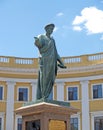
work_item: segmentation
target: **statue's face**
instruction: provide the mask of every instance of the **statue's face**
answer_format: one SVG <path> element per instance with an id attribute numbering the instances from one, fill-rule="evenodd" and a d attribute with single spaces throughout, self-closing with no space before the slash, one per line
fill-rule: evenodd
<path id="1" fill-rule="evenodd" d="M 46 31 L 48 34 L 52 34 L 54 28 L 51 26 L 49 26 L 46 30 Z"/>

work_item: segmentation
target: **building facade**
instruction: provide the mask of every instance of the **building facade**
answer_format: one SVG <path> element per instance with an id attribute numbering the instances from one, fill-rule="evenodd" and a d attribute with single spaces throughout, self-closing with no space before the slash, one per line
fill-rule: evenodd
<path id="1" fill-rule="evenodd" d="M 98 53 L 96 54 L 86 55 L 70 57 L 64 57 L 62 58 L 64 62 L 67 67 L 67 69 L 58 69 L 58 73 L 52 93 L 49 97 L 55 100 L 56 100 L 69 102 L 72 106 L 79 109 L 79 112 L 76 114 L 71 116 L 70 122 L 71 126 L 71 130 L 103 130 L 103 53 Z M 22 118 L 20 115 L 16 115 L 14 111 L 18 108 L 22 106 L 25 102 L 34 101 L 35 101 L 36 97 L 37 80 L 38 74 L 38 59 L 36 58 L 22 58 L 12 57 L 0 56 L 0 130 L 21 130 L 22 126 Z"/>

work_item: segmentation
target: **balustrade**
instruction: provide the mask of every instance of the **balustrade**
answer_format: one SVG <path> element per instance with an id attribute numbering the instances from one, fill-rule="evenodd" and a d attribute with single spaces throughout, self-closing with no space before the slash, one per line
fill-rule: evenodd
<path id="1" fill-rule="evenodd" d="M 8 57 L 0 56 L 0 62 L 9 63 L 9 58 Z"/>
<path id="2" fill-rule="evenodd" d="M 81 62 L 81 57 L 65 57 L 64 59 L 64 63 L 77 63 Z"/>
<path id="3" fill-rule="evenodd" d="M 26 59 L 22 58 L 24 59 L 20 58 L 16 58 L 15 61 L 16 64 L 33 64 L 33 59 Z"/>
<path id="4" fill-rule="evenodd" d="M 102 60 L 103 58 L 103 54 L 101 53 L 97 54 L 89 55 L 88 58 L 89 61 Z"/>
<path id="5" fill-rule="evenodd" d="M 62 58 L 64 63 L 67 65 L 72 64 L 73 64 L 73 65 L 78 63 L 80 66 L 89 65 L 92 63 L 93 65 L 94 61 L 96 64 L 97 60 L 99 64 L 99 60 L 101 64 L 102 63 L 103 57 L 103 53 L 98 53 L 96 54 L 84 55 L 78 56 L 64 57 Z M 9 66 L 15 65 L 19 65 L 17 64 L 22 65 L 30 65 L 34 66 L 38 64 L 38 58 L 26 58 L 12 57 L 0 56 L 0 64 L 2 65 L 7 64 L 8 66 L 11 65 Z"/>

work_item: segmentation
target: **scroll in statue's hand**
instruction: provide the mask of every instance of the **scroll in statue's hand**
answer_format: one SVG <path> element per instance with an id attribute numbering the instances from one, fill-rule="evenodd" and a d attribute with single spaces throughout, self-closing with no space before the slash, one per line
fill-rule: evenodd
<path id="1" fill-rule="evenodd" d="M 41 47 L 40 46 L 39 38 L 38 37 L 34 37 L 35 41 L 34 43 L 37 47 Z"/>
<path id="2" fill-rule="evenodd" d="M 38 37 L 34 37 L 36 43 L 36 41 L 39 41 L 39 38 Z"/>

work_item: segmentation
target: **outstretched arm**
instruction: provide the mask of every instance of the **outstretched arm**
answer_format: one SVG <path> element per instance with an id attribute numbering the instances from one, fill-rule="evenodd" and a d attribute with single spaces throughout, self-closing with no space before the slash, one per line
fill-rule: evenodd
<path id="1" fill-rule="evenodd" d="M 35 41 L 34 43 L 39 49 L 41 46 L 41 45 L 39 41 L 39 38 L 38 37 L 34 37 Z"/>

